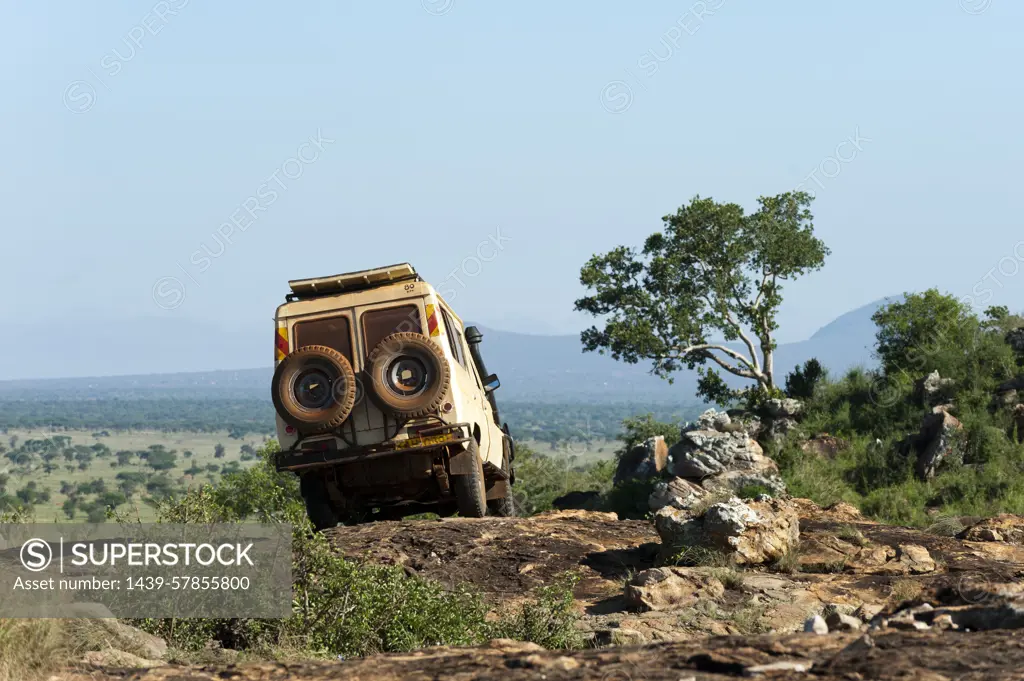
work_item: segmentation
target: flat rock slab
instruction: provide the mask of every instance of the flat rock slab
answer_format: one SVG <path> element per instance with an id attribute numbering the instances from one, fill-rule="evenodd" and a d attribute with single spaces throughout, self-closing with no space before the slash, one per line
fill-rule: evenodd
<path id="1" fill-rule="evenodd" d="M 169 666 L 129 673 L 134 681 L 315 681 L 342 679 L 353 681 L 426 681 L 441 678 L 457 681 L 480 679 L 570 681 L 598 679 L 628 679 L 654 681 L 678 681 L 682 679 L 733 679 L 745 677 L 826 681 L 856 679 L 948 679 L 997 681 L 1003 679 L 1019 679 L 1024 665 L 1024 641 L 1015 630 L 972 633 L 892 631 L 880 634 L 848 634 L 733 637 L 581 651 L 538 651 L 535 646 L 502 642 L 498 645 L 459 649 L 437 648 L 406 654 L 377 656 L 348 662 L 240 664 L 227 667 L 187 667 Z M 126 678 L 123 673 L 83 672 L 62 677 L 72 681 Z"/>
<path id="2" fill-rule="evenodd" d="M 525 518 L 448 519 L 374 523 L 332 529 L 327 533 L 332 543 L 348 558 L 374 563 L 399 565 L 419 575 L 448 585 L 467 584 L 484 593 L 496 596 L 521 596 L 537 586 L 550 583 L 554 576 L 570 570 L 580 571 L 585 578 L 576 595 L 585 597 L 588 587 L 597 594 L 604 590 L 601 582 L 615 583 L 621 590 L 621 580 L 628 571 L 652 566 L 658 550 L 658 537 L 649 521 L 618 521 L 615 514 L 584 511 L 561 511 Z"/>

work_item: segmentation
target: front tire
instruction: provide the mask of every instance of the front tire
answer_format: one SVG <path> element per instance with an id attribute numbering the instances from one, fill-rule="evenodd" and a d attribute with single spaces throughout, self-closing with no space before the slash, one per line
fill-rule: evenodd
<path id="1" fill-rule="evenodd" d="M 456 499 L 459 516 L 473 518 L 481 518 L 487 515 L 487 504 L 483 465 L 479 455 L 477 443 L 471 438 L 466 448 L 473 461 L 470 474 L 452 475 L 452 484 Z"/>
<path id="2" fill-rule="evenodd" d="M 308 516 L 316 531 L 322 531 L 337 526 L 339 522 L 339 518 L 330 502 L 325 482 L 322 477 L 311 475 L 305 475 L 300 478 L 300 492 L 305 504 Z"/>
<path id="3" fill-rule="evenodd" d="M 509 475 L 508 488 L 508 493 L 506 497 L 498 499 L 489 500 L 487 503 L 489 514 L 496 517 L 516 517 L 515 503 L 511 488 L 512 486 L 511 477 L 511 466 L 509 462 L 509 445 L 507 439 L 503 439 L 503 451 L 502 470 Z"/>

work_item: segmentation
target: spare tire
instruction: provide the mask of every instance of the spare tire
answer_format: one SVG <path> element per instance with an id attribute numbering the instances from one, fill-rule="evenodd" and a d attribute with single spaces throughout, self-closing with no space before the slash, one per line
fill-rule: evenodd
<path id="1" fill-rule="evenodd" d="M 435 412 L 442 403 L 450 383 L 450 371 L 448 363 L 440 348 L 426 336 L 418 333 L 404 332 L 394 334 L 383 339 L 371 353 L 368 375 L 371 391 L 376 401 L 386 410 L 402 418 L 418 418 Z"/>
<path id="2" fill-rule="evenodd" d="M 303 434 L 316 434 L 330 431 L 341 425 L 352 411 L 355 402 L 356 382 L 351 364 L 342 354 L 331 348 L 323 346 L 307 346 L 292 352 L 277 366 L 272 383 L 272 397 L 275 408 L 283 420 Z"/>

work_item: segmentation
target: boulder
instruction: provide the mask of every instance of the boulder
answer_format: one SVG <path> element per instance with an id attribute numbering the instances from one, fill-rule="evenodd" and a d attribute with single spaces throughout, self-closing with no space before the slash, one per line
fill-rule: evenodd
<path id="1" fill-rule="evenodd" d="M 897 545 L 895 559 L 885 565 L 883 572 L 887 574 L 897 575 L 916 574 L 927 574 L 935 571 L 937 566 L 927 549 L 920 545 Z"/>
<path id="2" fill-rule="evenodd" d="M 1015 544 L 1024 545 L 1024 516 L 1008 514 L 1002 514 L 991 518 L 982 520 L 962 531 L 958 536 L 962 540 L 981 542 L 1005 542 Z"/>
<path id="3" fill-rule="evenodd" d="M 1016 391 L 1024 390 L 1024 374 L 1021 374 L 1000 384 L 996 389 L 996 393 L 1001 393 L 1013 390 L 1018 390 Z"/>
<path id="4" fill-rule="evenodd" d="M 668 448 L 662 436 L 655 436 L 635 447 L 620 458 L 614 478 L 614 484 L 617 485 L 633 479 L 648 480 L 659 476 L 667 467 L 669 452 Z"/>
<path id="5" fill-rule="evenodd" d="M 829 632 L 829 628 L 824 619 L 819 615 L 815 615 L 805 621 L 803 631 L 806 633 L 812 633 L 818 635 L 827 635 Z"/>
<path id="6" fill-rule="evenodd" d="M 731 431 L 732 419 L 728 413 L 724 412 L 720 412 L 712 408 L 707 410 L 701 414 L 693 424 L 689 425 L 686 429 L 691 430 L 716 430 L 722 432 L 726 432 Z"/>
<path id="7" fill-rule="evenodd" d="M 165 640 L 124 623 L 116 619 L 106 618 L 84 620 L 75 620 L 78 626 L 94 628 L 99 630 L 87 638 L 102 638 L 108 646 L 119 651 L 124 651 L 148 660 L 160 660 L 166 656 L 168 648 Z"/>
<path id="8" fill-rule="evenodd" d="M 906 565 L 910 574 L 923 574 L 933 572 L 937 567 L 935 562 L 926 548 L 918 545 L 909 544 L 897 546 L 896 558 L 901 564 Z"/>
<path id="9" fill-rule="evenodd" d="M 942 378 L 938 371 L 933 371 L 927 376 L 919 380 L 915 385 L 915 396 L 925 407 L 931 407 L 949 402 L 954 395 L 955 387 L 955 381 L 950 378 Z"/>
<path id="10" fill-rule="evenodd" d="M 705 489 L 735 493 L 744 488 L 759 486 L 778 496 L 787 492 L 774 461 L 764 455 L 761 446 L 744 432 L 722 432 L 715 430 L 684 430 L 679 441 L 670 450 L 669 472 L 674 476 L 700 483 Z"/>
<path id="11" fill-rule="evenodd" d="M 727 554 L 738 565 L 757 565 L 778 560 L 797 547 L 799 540 L 799 519 L 794 506 L 783 501 L 744 502 L 734 497 L 726 501 L 713 504 L 699 518 L 686 511 L 666 506 L 655 514 L 655 528 L 665 545 L 674 549 L 696 546 L 703 547 Z"/>
<path id="12" fill-rule="evenodd" d="M 1018 404 L 1020 400 L 1020 396 L 1018 390 L 1010 390 L 1002 392 L 997 392 L 993 399 L 994 408 L 1004 407 L 1008 407 L 1012 408 Z"/>
<path id="13" fill-rule="evenodd" d="M 664 506 L 654 514 L 654 525 L 663 545 L 671 550 L 693 546 L 700 546 L 703 542 L 702 529 L 703 525 L 700 518 L 696 518 L 690 510 L 677 508 L 670 506 Z"/>
<path id="14" fill-rule="evenodd" d="M 829 631 L 837 631 L 854 632 L 858 631 L 862 628 L 862 624 L 861 620 L 854 616 L 837 611 L 831 611 L 825 619 Z"/>
<path id="15" fill-rule="evenodd" d="M 127 652 L 111 648 L 100 651 L 87 651 L 82 658 L 82 663 L 88 666 L 127 669 L 146 669 L 161 666 L 165 663 L 159 660 L 149 660 Z"/>
<path id="16" fill-rule="evenodd" d="M 962 457 L 963 447 L 958 435 L 963 429 L 961 422 L 946 411 L 941 410 L 928 415 L 923 422 L 920 436 L 923 446 L 918 452 L 916 471 L 919 477 L 926 479 L 932 478 L 943 463 Z"/>
<path id="17" fill-rule="evenodd" d="M 778 471 L 773 461 L 764 456 L 763 451 L 759 444 L 744 433 L 726 433 L 710 430 L 683 431 L 680 440 L 669 451 L 670 457 L 669 472 L 676 476 L 697 481 L 732 470 L 743 470 L 753 472 L 769 471 L 774 473 Z"/>
<path id="18" fill-rule="evenodd" d="M 633 610 L 649 611 L 690 607 L 700 600 L 712 600 L 722 597 L 725 591 L 723 584 L 706 569 L 679 567 L 650 568 L 635 575 L 625 587 L 624 598 L 628 606 Z"/>
<path id="19" fill-rule="evenodd" d="M 804 411 L 804 406 L 801 401 L 790 398 L 774 398 L 766 401 L 763 407 L 763 425 L 757 437 L 774 441 L 782 440 L 788 433 L 798 430 L 798 422 Z"/>
<path id="20" fill-rule="evenodd" d="M 654 489 L 649 498 L 648 503 L 651 512 L 656 512 L 667 506 L 686 511 L 691 509 L 699 502 L 708 496 L 708 492 L 699 485 L 679 477 L 675 477 L 667 481 L 660 481 L 656 483 Z"/>
<path id="21" fill-rule="evenodd" d="M 949 413 L 947 406 L 937 406 L 923 419 L 920 431 L 902 441 L 898 446 L 902 455 L 915 457 L 915 472 L 920 479 L 927 480 L 933 478 L 939 469 L 948 462 L 962 462 L 963 444 L 960 434 L 963 429 L 961 422 Z"/>
<path id="22" fill-rule="evenodd" d="M 833 459 L 839 453 L 848 448 L 849 444 L 846 440 L 841 439 L 828 434 L 821 434 L 813 437 L 806 441 L 800 444 L 800 448 L 804 453 L 814 455 L 822 458 Z"/>
<path id="23" fill-rule="evenodd" d="M 768 495 L 777 496 L 784 496 L 787 492 L 787 488 L 782 478 L 770 469 L 759 472 L 749 472 L 741 470 L 728 471 L 719 475 L 704 480 L 703 487 L 713 493 L 728 493 L 733 494 L 756 487 L 765 489 Z M 773 467 L 775 462 L 771 462 Z"/>
<path id="24" fill-rule="evenodd" d="M 770 399 L 765 402 L 764 409 L 768 416 L 774 419 L 795 419 L 803 414 L 804 408 L 803 403 L 798 400 L 790 398 L 774 399 Z"/>
<path id="25" fill-rule="evenodd" d="M 1016 354 L 1020 355 L 1024 355 L 1024 327 L 1019 327 L 1008 332 L 1005 337 L 1005 341 L 1009 344 Z"/>
<path id="26" fill-rule="evenodd" d="M 599 647 L 641 645 L 647 642 L 646 636 L 641 632 L 633 629 L 617 627 L 595 630 L 594 645 Z"/>

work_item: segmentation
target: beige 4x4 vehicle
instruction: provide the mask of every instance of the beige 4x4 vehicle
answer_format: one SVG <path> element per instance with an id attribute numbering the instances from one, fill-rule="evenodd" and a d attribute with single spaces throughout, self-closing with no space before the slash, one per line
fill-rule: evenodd
<path id="1" fill-rule="evenodd" d="M 272 391 L 281 448 L 276 468 L 297 472 L 308 515 L 318 529 L 369 518 L 395 518 L 425 511 L 474 517 L 513 515 L 514 447 L 507 425 L 501 426 L 493 391 L 500 385 L 496 376 L 487 374 L 480 352 L 481 333 L 474 327 L 466 328 L 440 295 L 408 263 L 364 271 L 289 282 L 291 292 L 276 312 L 275 363 Z"/>

